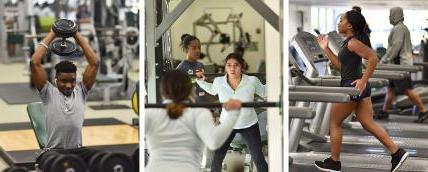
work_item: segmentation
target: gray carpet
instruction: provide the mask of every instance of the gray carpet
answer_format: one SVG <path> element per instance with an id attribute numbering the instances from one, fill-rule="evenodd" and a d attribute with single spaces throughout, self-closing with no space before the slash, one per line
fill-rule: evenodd
<path id="1" fill-rule="evenodd" d="M 28 104 L 28 103 L 41 101 L 37 94 L 37 90 L 30 88 L 29 83 L 8 83 L 6 84 L 0 84 L 0 97 L 8 104 Z M 133 90 L 134 92 L 136 81 L 130 81 L 128 89 L 124 95 L 120 94 L 122 88 L 120 87 L 111 88 L 111 100 L 130 100 Z M 103 89 L 96 87 L 91 90 L 91 92 L 88 97 L 88 101 L 103 101 Z"/>
<path id="2" fill-rule="evenodd" d="M 0 96 L 6 103 L 11 104 L 25 104 L 33 102 L 37 102 L 41 101 L 37 94 L 37 90 L 30 88 L 30 87 L 28 83 L 9 83 L 5 84 L 0 84 Z"/>

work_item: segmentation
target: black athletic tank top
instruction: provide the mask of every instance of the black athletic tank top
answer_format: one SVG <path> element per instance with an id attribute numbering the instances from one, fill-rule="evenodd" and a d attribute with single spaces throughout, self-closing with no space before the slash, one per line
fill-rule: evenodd
<path id="1" fill-rule="evenodd" d="M 371 47 L 369 38 L 365 35 L 356 35 L 358 36 L 353 36 L 345 40 L 342 45 L 342 48 L 338 54 L 338 57 L 341 64 L 341 79 L 344 80 L 352 80 L 359 79 L 362 75 L 362 58 L 354 52 L 351 52 L 347 47 L 348 43 L 350 39 L 355 38 L 359 40 L 368 46 Z"/>

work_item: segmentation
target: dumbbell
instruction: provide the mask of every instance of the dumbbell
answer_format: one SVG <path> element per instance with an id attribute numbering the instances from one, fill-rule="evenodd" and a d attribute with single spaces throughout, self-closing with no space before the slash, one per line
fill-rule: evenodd
<path id="1" fill-rule="evenodd" d="M 66 19 L 59 19 L 52 25 L 52 29 L 55 34 L 60 38 L 54 40 L 50 46 L 50 50 L 54 53 L 61 56 L 70 56 L 78 52 L 76 44 L 69 40 L 66 39 L 75 35 L 75 34 L 78 30 L 78 26 L 74 21 Z"/>
<path id="2" fill-rule="evenodd" d="M 28 169 L 24 167 L 14 166 L 12 167 L 10 167 L 3 170 L 3 172 L 28 172 Z"/>
<path id="3" fill-rule="evenodd" d="M 39 166 L 42 170 L 44 172 L 71 172 L 69 171 L 76 172 L 85 172 L 87 171 L 87 167 L 83 160 L 77 156 L 72 154 L 61 154 L 55 151 L 48 151 L 43 154 L 40 160 L 40 166 Z"/>
<path id="4" fill-rule="evenodd" d="M 94 172 L 134 172 L 134 169 L 133 164 L 129 156 L 125 155 L 127 154 L 119 153 L 100 152 L 96 154 L 95 154 L 90 158 L 89 163 L 89 171 Z"/>

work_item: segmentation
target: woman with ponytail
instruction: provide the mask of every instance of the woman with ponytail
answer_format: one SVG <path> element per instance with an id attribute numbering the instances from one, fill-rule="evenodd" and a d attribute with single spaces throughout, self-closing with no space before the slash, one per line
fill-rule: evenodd
<path id="1" fill-rule="evenodd" d="M 334 103 L 331 109 L 330 126 L 331 156 L 323 161 L 316 161 L 314 166 L 323 171 L 341 171 L 340 153 L 340 149 L 342 142 L 342 122 L 354 111 L 357 117 L 358 121 L 362 124 L 363 128 L 376 137 L 389 151 L 392 157 L 391 164 L 392 162 L 391 172 L 396 171 L 408 157 L 408 153 L 403 149 L 399 148 L 391 139 L 382 127 L 376 124 L 373 119 L 373 111 L 371 99 L 371 88 L 368 81 L 376 66 L 377 62 L 377 58 L 375 53 L 371 48 L 369 37 L 364 30 L 366 26 L 366 21 L 362 14 L 353 10 L 347 12 L 341 16 L 338 26 L 338 30 L 346 39 L 343 44 L 342 48 L 337 57 L 328 46 L 328 41 L 326 36 L 322 35 L 318 37 L 318 42 L 320 46 L 324 51 L 334 66 L 340 70 L 341 76 L 341 87 L 354 87 L 360 92 L 360 96 L 351 96 L 351 103 Z M 362 58 L 366 59 L 368 63 L 366 70 L 362 73 Z"/>
<path id="2" fill-rule="evenodd" d="M 165 72 L 161 79 L 160 89 L 164 104 L 166 104 L 166 109 L 146 109 L 145 114 L 145 139 L 150 158 L 145 170 L 147 172 L 166 172 L 170 171 L 201 172 L 202 153 L 206 144 L 209 149 L 214 150 L 221 146 L 230 134 L 238 118 L 241 106 L 240 101 L 234 100 L 230 100 L 224 103 L 223 108 L 227 109 L 228 118 L 220 124 L 215 126 L 212 121 L 211 113 L 208 109 L 202 108 L 190 108 L 185 106 L 184 103 L 190 103 L 190 99 L 193 86 L 189 77 L 186 73 L 176 70 Z"/>
<path id="3" fill-rule="evenodd" d="M 177 67 L 176 69 L 184 72 L 190 75 L 192 75 L 196 74 L 196 71 L 204 69 L 204 65 L 200 62 L 197 61 L 202 58 L 201 49 L 201 45 L 200 40 L 196 37 L 192 35 L 188 34 L 183 34 L 181 37 L 181 41 L 180 46 L 184 53 L 186 53 L 186 59 L 182 61 L 181 62 Z M 196 103 L 206 103 L 205 98 L 206 93 L 199 86 L 195 84 L 195 95 L 196 93 L 195 99 Z"/>

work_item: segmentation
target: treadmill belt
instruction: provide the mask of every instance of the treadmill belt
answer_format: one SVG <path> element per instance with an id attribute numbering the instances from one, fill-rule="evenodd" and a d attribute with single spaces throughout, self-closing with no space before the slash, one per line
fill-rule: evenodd
<path id="1" fill-rule="evenodd" d="M 424 138 L 428 139 L 428 135 L 427 133 L 428 131 L 423 132 L 421 131 L 415 131 L 397 130 L 391 130 L 384 127 L 385 131 L 389 134 L 390 137 L 394 137 L 411 138 Z M 365 130 L 361 128 L 343 128 L 342 131 L 343 135 L 349 135 L 368 136 L 372 136 L 372 134 Z"/>
<path id="2" fill-rule="evenodd" d="M 390 155 L 389 151 L 382 145 L 372 145 L 352 144 L 342 144 L 341 149 L 341 153 L 367 154 Z M 428 149 L 426 148 L 403 147 L 402 147 L 404 149 L 408 152 L 410 157 L 413 157 L 428 158 Z M 313 142 L 309 144 L 311 150 L 317 152 L 330 152 L 330 143 L 325 143 Z"/>
<path id="3" fill-rule="evenodd" d="M 291 164 L 289 168 L 289 172 L 315 172 L 320 171 L 314 165 L 296 164 Z M 342 167 L 341 171 L 344 172 L 374 172 L 374 170 L 372 169 L 361 168 L 347 167 Z M 387 172 L 390 170 L 386 170 L 376 169 L 376 172 Z"/>

